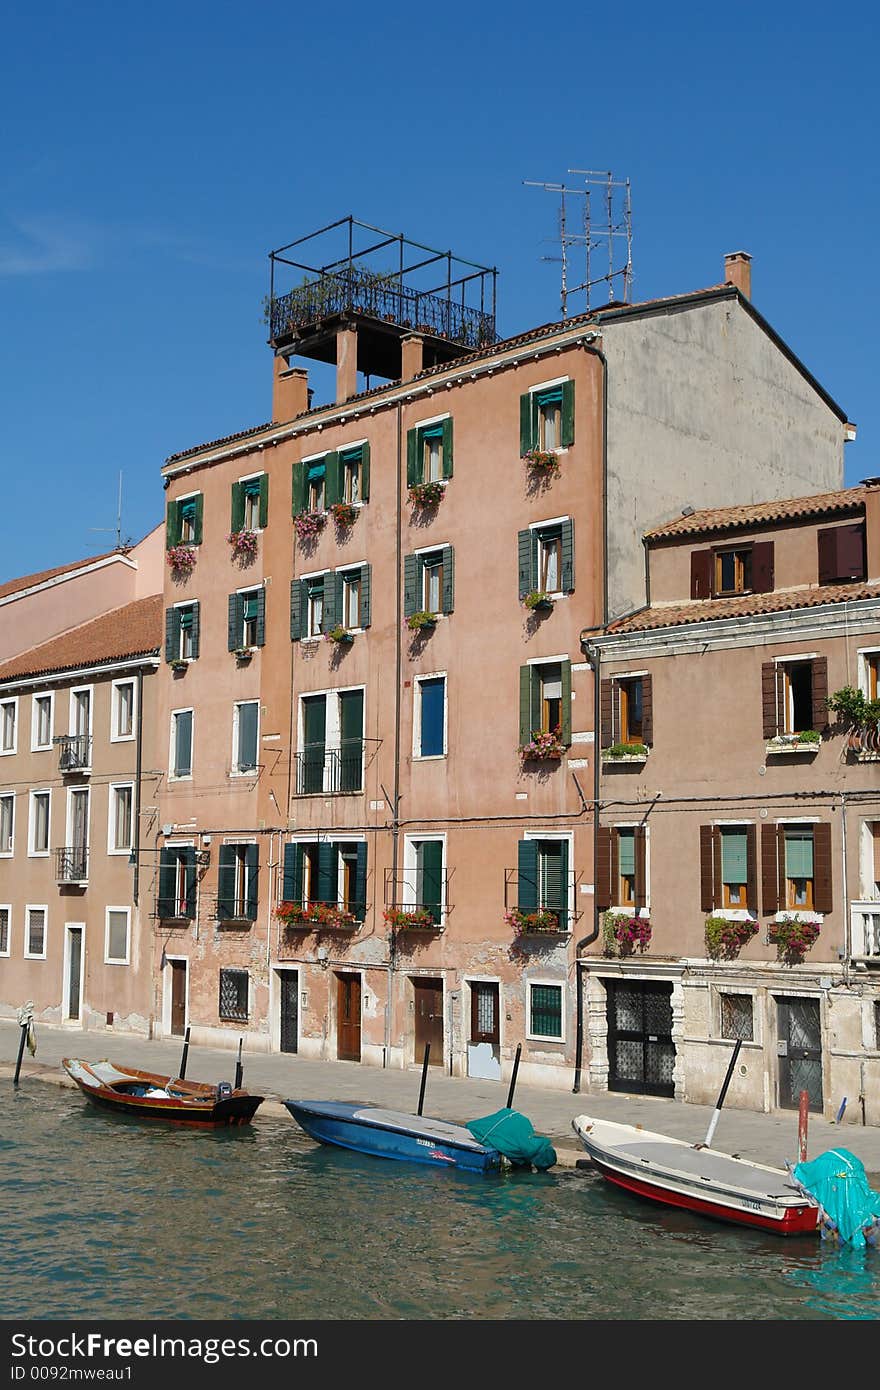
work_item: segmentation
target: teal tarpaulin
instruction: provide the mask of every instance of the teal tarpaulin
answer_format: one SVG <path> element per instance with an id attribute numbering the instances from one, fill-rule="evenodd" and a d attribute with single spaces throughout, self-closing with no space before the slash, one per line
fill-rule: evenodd
<path id="1" fill-rule="evenodd" d="M 515 1164 L 529 1164 L 539 1169 L 547 1169 L 556 1163 L 556 1152 L 545 1137 L 537 1135 L 527 1117 L 509 1108 L 503 1108 L 490 1115 L 467 1123 L 466 1127 L 478 1142 L 495 1149 Z"/>
<path id="2" fill-rule="evenodd" d="M 791 1170 L 794 1180 L 818 1203 L 834 1225 L 842 1241 L 862 1248 L 866 1243 L 864 1228 L 880 1221 L 880 1195 L 872 1190 L 868 1184 L 863 1164 L 855 1155 L 844 1149 L 833 1149 L 822 1154 L 812 1161 L 797 1164 Z"/>

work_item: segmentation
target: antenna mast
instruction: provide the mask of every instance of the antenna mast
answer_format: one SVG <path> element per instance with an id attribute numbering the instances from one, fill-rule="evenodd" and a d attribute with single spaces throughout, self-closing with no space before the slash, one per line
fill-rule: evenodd
<path id="1" fill-rule="evenodd" d="M 568 314 L 569 295 L 584 293 L 587 313 L 592 307 L 592 291 L 596 286 L 607 285 L 607 301 L 613 303 L 615 299 L 615 281 L 622 281 L 621 299 L 624 304 L 631 301 L 633 277 L 632 254 L 632 208 L 630 179 L 615 180 L 611 171 L 569 169 L 568 173 L 584 177 L 583 189 L 558 183 L 523 180 L 524 185 L 537 187 L 560 195 L 559 224 L 560 256 L 542 256 L 541 260 L 561 262 L 561 315 L 564 320 Z M 568 248 L 579 245 L 584 247 L 585 275 L 581 284 L 568 287 Z M 583 231 L 576 233 L 568 231 L 566 215 L 566 195 L 584 197 Z M 607 273 L 593 276 L 591 253 L 607 245 L 608 265 Z M 591 195 L 594 189 L 603 189 L 604 219 L 593 219 Z M 625 242 L 624 262 L 615 266 L 615 242 Z"/>

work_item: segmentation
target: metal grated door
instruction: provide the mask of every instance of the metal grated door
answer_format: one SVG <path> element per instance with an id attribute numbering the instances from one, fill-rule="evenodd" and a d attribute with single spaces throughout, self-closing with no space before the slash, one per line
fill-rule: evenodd
<path id="1" fill-rule="evenodd" d="M 642 981 L 608 981 L 607 988 L 609 1090 L 670 1097 L 674 1095 L 673 1073 L 675 1054 L 672 1033 L 671 983 L 657 983 Z"/>

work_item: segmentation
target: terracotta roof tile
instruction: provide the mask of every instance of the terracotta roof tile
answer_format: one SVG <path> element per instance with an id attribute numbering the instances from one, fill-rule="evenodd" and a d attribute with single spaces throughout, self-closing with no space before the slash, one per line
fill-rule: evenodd
<path id="1" fill-rule="evenodd" d="M 163 620 L 163 595 L 152 595 L 117 608 L 67 631 L 0 664 L 0 682 L 118 660 L 158 652 L 162 640 Z"/>
<path id="2" fill-rule="evenodd" d="M 865 489 L 862 485 L 827 493 L 752 504 L 695 511 L 687 516 L 680 516 L 645 533 L 648 540 L 653 541 L 688 535 L 744 529 L 771 523 L 854 511 L 864 505 Z"/>
<path id="3" fill-rule="evenodd" d="M 830 585 L 808 589 L 695 601 L 679 605 L 657 606 L 641 611 L 610 625 L 608 635 L 645 631 L 709 621 L 747 617 L 797 610 L 816 606 L 880 598 L 880 585 L 858 583 Z"/>
<path id="4" fill-rule="evenodd" d="M 8 581 L 0 586 L 0 599 L 42 584 L 55 577 L 84 568 L 123 552 L 119 551 L 113 551 L 81 559 L 77 561 L 33 574 L 19 577 Z"/>

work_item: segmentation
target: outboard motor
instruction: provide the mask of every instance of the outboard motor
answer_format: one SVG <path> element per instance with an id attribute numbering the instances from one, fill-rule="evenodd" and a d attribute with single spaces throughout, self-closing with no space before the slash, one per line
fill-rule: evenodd
<path id="1" fill-rule="evenodd" d="M 218 1101 L 228 1099 L 232 1094 L 232 1085 L 227 1081 L 222 1081 L 217 1084 L 216 1091 Z"/>

